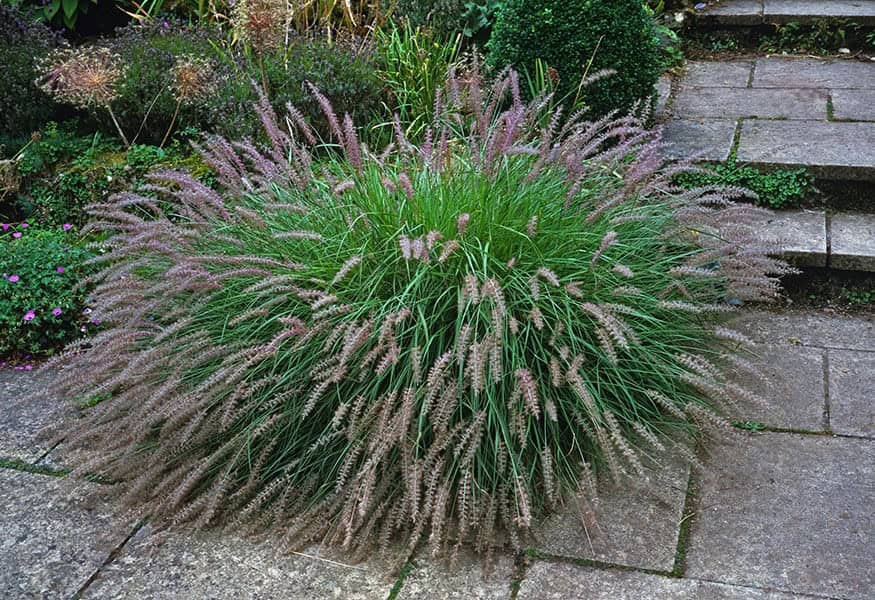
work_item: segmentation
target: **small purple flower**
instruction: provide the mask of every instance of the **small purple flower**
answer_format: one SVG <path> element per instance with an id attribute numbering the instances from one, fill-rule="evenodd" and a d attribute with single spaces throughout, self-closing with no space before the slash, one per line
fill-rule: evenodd
<path id="1" fill-rule="evenodd" d="M 90 323 L 96 326 L 98 326 L 101 324 L 101 320 L 99 319 L 94 319 L 90 321 Z"/>
<path id="2" fill-rule="evenodd" d="M 68 223 L 64 223 L 62 227 L 64 231 L 69 231 L 72 227 L 72 225 Z"/>
<path id="3" fill-rule="evenodd" d="M 52 310 L 52 315 L 56 317 L 61 315 L 62 311 L 63 310 L 59 307 L 57 307 Z"/>
<path id="4" fill-rule="evenodd" d="M 20 279 L 20 277 L 18 275 L 14 274 L 8 277 L 8 281 L 15 283 L 19 281 Z"/>
<path id="5" fill-rule="evenodd" d="M 21 226 L 21 228 L 25 229 L 29 227 L 29 224 L 25 222 L 22 222 L 20 226 Z"/>
<path id="6" fill-rule="evenodd" d="M 28 364 L 23 367 L 25 371 L 30 371 L 33 369 L 33 365 L 29 364 Z"/>
<path id="7" fill-rule="evenodd" d="M 83 310 L 83 314 L 86 315 L 91 314 L 92 310 L 91 308 L 86 308 Z"/>
<path id="8" fill-rule="evenodd" d="M 65 268 L 62 266 L 58 266 L 56 269 L 57 273 L 62 274 L 65 272 Z"/>
<path id="9" fill-rule="evenodd" d="M 14 232 L 12 235 L 13 238 L 17 239 L 22 237 L 22 233 L 20 232 Z"/>
<path id="10" fill-rule="evenodd" d="M 28 310 L 25 314 L 23 318 L 24 321 L 30 321 L 34 319 L 35 317 L 35 311 L 33 310 Z"/>
<path id="11" fill-rule="evenodd" d="M 7 231 L 10 227 L 11 226 L 7 223 L 2 223 L 1 225 L 0 223 L 0 228 L 2 228 L 2 230 Z"/>

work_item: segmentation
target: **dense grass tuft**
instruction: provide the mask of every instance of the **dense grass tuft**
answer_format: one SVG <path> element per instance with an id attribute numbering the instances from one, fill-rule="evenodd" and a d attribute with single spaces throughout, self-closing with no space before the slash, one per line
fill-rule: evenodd
<path id="1" fill-rule="evenodd" d="M 319 95 L 343 157 L 315 164 L 307 151 L 313 132 L 292 112 L 293 134 L 280 129 L 266 102 L 259 107 L 274 147 L 263 152 L 214 137 L 201 150 L 219 176 L 220 194 L 180 172 L 157 173 L 152 197 L 124 195 L 95 208 L 93 228 L 112 235 L 92 303 L 107 329 L 65 355 L 61 386 L 82 399 L 112 393 L 65 432 L 69 443 L 93 457 L 78 469 L 121 481 L 125 499 L 168 523 L 220 524 L 269 531 L 295 547 L 317 539 L 363 551 L 401 536 L 410 551 L 426 540 L 436 552 L 468 541 L 487 551 L 501 530 L 517 545 L 546 509 L 579 492 L 591 498 L 597 470 L 619 479 L 644 477 L 647 457 L 669 443 L 668 432 L 725 426 L 718 415 L 751 395 L 726 382 L 718 365 L 746 340 L 714 325 L 714 315 L 733 309 L 726 299 L 770 299 L 776 292 L 775 274 L 785 269 L 755 237 L 759 208 L 732 204 L 723 192 L 711 188 L 682 192 L 671 185 L 676 170 L 663 167 L 657 138 L 633 118 L 589 123 L 570 118 L 560 132 L 544 126 L 546 98 L 522 105 L 514 72 L 486 90 L 475 72 L 452 80 L 423 146 L 415 147 L 400 135 L 391 149 L 377 157 L 359 143 L 350 119 L 338 119 Z"/>

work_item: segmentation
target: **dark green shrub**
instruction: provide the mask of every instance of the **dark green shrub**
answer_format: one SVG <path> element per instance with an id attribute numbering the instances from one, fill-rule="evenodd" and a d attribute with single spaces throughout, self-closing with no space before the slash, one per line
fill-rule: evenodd
<path id="1" fill-rule="evenodd" d="M 75 287 L 90 270 L 82 263 L 93 255 L 77 245 L 73 231 L 66 231 L 61 227 L 46 229 L 5 224 L 0 232 L 0 354 L 26 354 L 42 355 L 49 354 L 82 335 L 83 328 L 87 329 L 88 318 L 83 315 L 86 291 Z"/>
<path id="2" fill-rule="evenodd" d="M 454 82 L 447 96 L 465 103 L 452 106 L 430 142 L 413 149 L 403 141 L 383 157 L 362 151 L 353 126 L 329 116 L 346 156 L 331 155 L 316 168 L 302 141 L 313 137 L 306 128 L 287 138 L 261 104 L 261 112 L 275 145 L 263 156 L 212 138 L 203 149 L 219 177 L 218 194 L 181 173 L 165 173 L 149 198 L 126 195 L 95 209 L 112 250 L 91 299 L 106 327 L 85 351 L 63 356 L 57 387 L 75 399 L 111 395 L 63 429 L 66 446 L 87 453 L 87 471 L 121 483 L 112 488 L 160 522 L 262 528 L 294 548 L 315 540 L 365 551 L 400 534 L 410 554 L 426 539 L 435 552 L 469 541 L 489 553 L 501 528 L 517 548 L 548 507 L 593 493 L 593 468 L 610 473 L 619 481 L 646 477 L 678 434 L 732 427 L 719 416 L 754 398 L 721 369 L 749 340 L 721 325 L 716 315 L 732 308 L 723 298 L 773 299 L 784 264 L 770 257 L 753 221 L 764 211 L 734 204 L 717 190 L 676 195 L 659 160 L 659 140 L 634 118 L 597 124 L 571 120 L 563 135 L 531 126 L 542 119 L 522 104 L 512 78 L 503 82 L 504 95 L 492 100 L 473 74 L 469 82 Z"/>
<path id="3" fill-rule="evenodd" d="M 753 166 L 741 165 L 731 161 L 724 164 L 718 164 L 704 172 L 686 173 L 678 176 L 678 182 L 685 187 L 692 188 L 713 185 L 745 188 L 757 193 L 756 204 L 777 209 L 798 206 L 812 190 L 814 181 L 805 169 L 780 169 L 772 171 L 761 171 Z"/>
<path id="4" fill-rule="evenodd" d="M 34 84 L 37 74 L 36 68 L 38 61 L 46 56 L 50 51 L 64 42 L 44 25 L 29 20 L 13 9 L 0 7 L 0 64 L 3 72 L 0 78 L 0 135 L 6 138 L 25 137 L 53 117 L 57 108 L 57 104 Z M 9 140 L 2 140 L 0 144 L 9 144 Z"/>
<path id="5" fill-rule="evenodd" d="M 495 72 L 509 65 L 521 70 L 531 70 L 538 58 L 557 70 L 560 79 L 557 94 L 571 105 L 577 100 L 585 102 L 591 116 L 600 116 L 616 110 L 627 111 L 640 100 L 651 97 L 660 71 L 660 54 L 652 22 L 640 0 L 507 0 L 500 10 L 489 44 L 488 63 Z M 603 79 L 581 90 L 580 85 L 583 78 L 605 69 L 616 71 L 614 75 Z"/>

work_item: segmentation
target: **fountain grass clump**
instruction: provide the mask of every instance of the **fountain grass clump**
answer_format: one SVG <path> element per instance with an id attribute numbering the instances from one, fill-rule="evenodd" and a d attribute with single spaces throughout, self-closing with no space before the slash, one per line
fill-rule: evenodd
<path id="1" fill-rule="evenodd" d="M 733 202 L 717 188 L 678 190 L 660 157 L 658 137 L 632 116 L 593 123 L 543 113 L 544 98 L 522 105 L 514 72 L 485 89 L 476 74 L 451 80 L 423 146 L 415 147 L 401 135 L 379 156 L 360 144 L 350 118 L 339 119 L 320 95 L 338 152 L 311 154 L 318 141 L 294 109 L 281 128 L 265 100 L 258 107 L 272 145 L 264 149 L 215 137 L 205 141 L 200 151 L 219 177 L 216 191 L 183 172 L 156 172 L 150 194 L 124 194 L 94 208 L 91 228 L 110 236 L 90 305 L 107 328 L 62 356 L 61 387 L 79 398 L 107 397 L 64 431 L 69 444 L 90 456 L 78 470 L 117 480 L 124 499 L 165 523 L 217 524 L 266 532 L 296 547 L 316 539 L 362 551 L 401 538 L 409 551 L 425 541 L 437 552 L 468 542 L 485 551 L 500 531 L 518 546 L 544 511 L 574 495 L 592 496 L 597 471 L 621 479 L 646 477 L 648 457 L 672 442 L 669 433 L 724 426 L 721 415 L 753 395 L 727 381 L 721 367 L 746 340 L 715 321 L 732 307 L 725 299 L 762 300 L 774 297 L 783 264 L 768 257 L 754 226 L 761 210 Z"/>

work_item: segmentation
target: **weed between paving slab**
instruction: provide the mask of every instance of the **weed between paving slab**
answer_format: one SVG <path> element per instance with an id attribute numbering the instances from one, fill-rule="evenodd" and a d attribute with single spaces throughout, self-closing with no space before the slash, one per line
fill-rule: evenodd
<path id="1" fill-rule="evenodd" d="M 682 518 L 679 525 L 678 540 L 674 566 L 670 576 L 678 578 L 683 577 L 686 565 L 686 557 L 691 527 L 696 515 L 697 505 L 697 489 L 694 480 L 693 469 L 691 469 L 688 479 L 686 496 L 682 513 Z"/>

